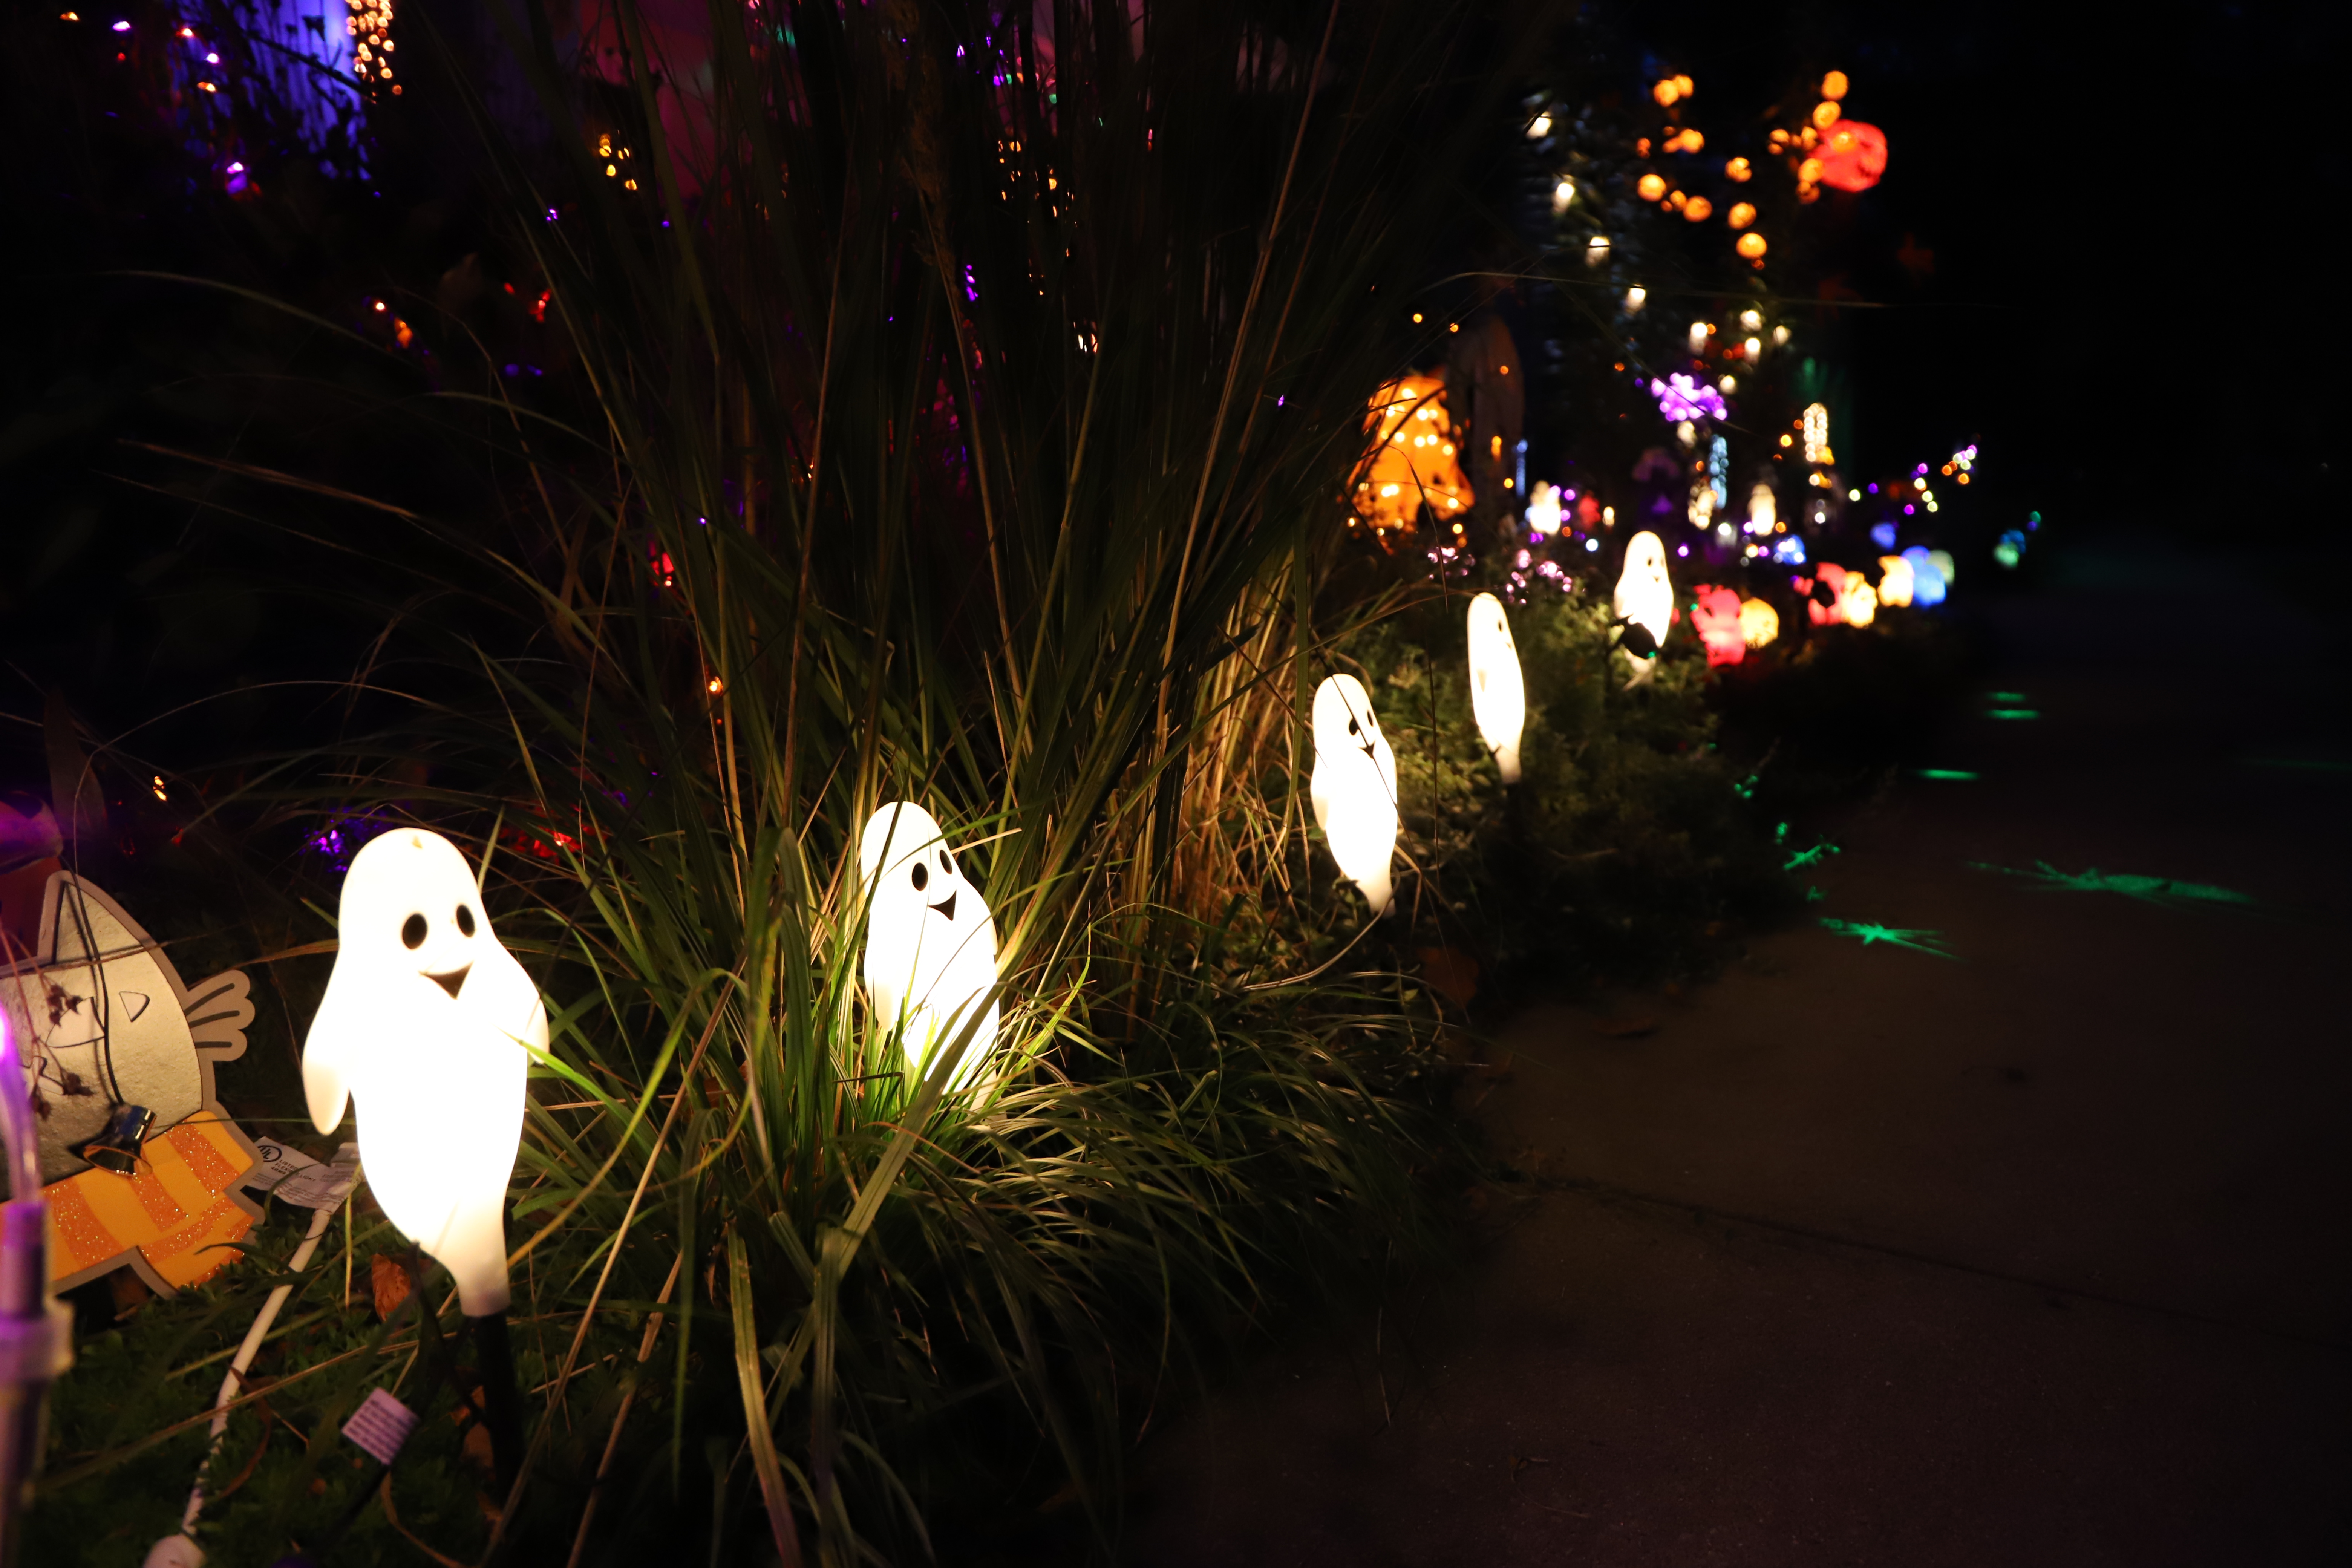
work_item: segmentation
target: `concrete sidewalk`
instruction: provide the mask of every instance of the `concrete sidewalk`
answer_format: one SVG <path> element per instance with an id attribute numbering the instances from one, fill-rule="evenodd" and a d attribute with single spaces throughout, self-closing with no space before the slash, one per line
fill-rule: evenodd
<path id="1" fill-rule="evenodd" d="M 2352 972 L 2352 748 L 2317 629 L 2278 605 L 2268 669 L 2226 658 L 2150 665 L 2143 626 L 2210 619 L 2210 563 L 2082 552 L 2074 579 L 1995 610 L 2005 664 L 1979 708 L 2031 709 L 2038 719 L 1961 721 L 1937 760 L 1974 782 L 1906 781 L 1832 829 L 1843 850 L 1802 873 L 1823 891 L 1815 913 L 1933 933 L 1950 959 L 1811 927 L 1764 936 L 1722 980 L 1688 997 L 1619 998 L 1610 1012 L 1657 1025 L 1630 1037 L 1569 1008 L 1525 1015 L 1498 1045 L 1510 1059 L 1476 1112 L 1522 1179 L 1498 1198 L 1498 1237 L 1466 1278 L 1424 1288 L 1319 1350 L 1283 1355 L 1147 1447 L 1129 1559 L 1139 1564 L 2316 1564 L 2352 1562 L 2352 1039 L 2345 995 Z M 2055 889 L 1976 867 L 2042 863 L 2231 889 L 2258 908 Z"/>

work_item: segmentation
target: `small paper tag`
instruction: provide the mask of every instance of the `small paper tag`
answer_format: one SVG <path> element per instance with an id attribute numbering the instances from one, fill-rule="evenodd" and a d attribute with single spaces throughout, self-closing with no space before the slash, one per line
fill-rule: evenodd
<path id="1" fill-rule="evenodd" d="M 261 1161 L 246 1177 L 242 1184 L 263 1193 L 270 1191 L 298 1170 L 317 1165 L 318 1162 L 290 1147 L 267 1137 L 257 1137 L 253 1141 Z"/>
<path id="2" fill-rule="evenodd" d="M 390 1393 L 381 1387 L 373 1390 L 343 1426 L 343 1435 L 376 1460 L 389 1468 L 418 1421 L 416 1415 Z"/>
<path id="3" fill-rule="evenodd" d="M 286 1202 L 315 1210 L 331 1208 L 341 1204 L 360 1178 L 359 1154 L 356 1143 L 342 1143 L 331 1164 L 322 1164 L 294 1150 L 264 1138 L 254 1140 L 263 1157 L 263 1163 L 247 1182 Z"/>

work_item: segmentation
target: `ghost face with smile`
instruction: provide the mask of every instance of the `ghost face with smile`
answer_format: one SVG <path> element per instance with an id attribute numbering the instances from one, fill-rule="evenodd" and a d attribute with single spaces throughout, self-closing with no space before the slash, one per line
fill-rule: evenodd
<path id="1" fill-rule="evenodd" d="M 911 1073 L 919 1077 L 977 1020 L 949 1079 L 949 1089 L 972 1083 L 992 1051 L 998 1025 L 996 946 L 992 915 L 979 889 L 964 878 L 938 823 L 911 802 L 885 804 L 868 821 L 860 841 L 860 879 L 868 898 L 868 929 L 862 969 L 876 1028 L 886 1035 L 896 1033 Z"/>
<path id="2" fill-rule="evenodd" d="M 341 1122 L 346 1095 L 357 1102 L 362 1161 L 369 1185 L 394 1225 L 452 1271 L 469 1317 L 503 1310 L 508 1300 L 502 1207 L 519 1142 L 531 1047 L 546 1047 L 546 1017 L 535 985 L 495 937 L 469 866 L 446 838 L 419 829 L 396 829 L 372 841 L 355 857 L 341 894 L 337 962 L 304 1050 L 304 1082 L 314 1123 L 324 1132 Z"/>

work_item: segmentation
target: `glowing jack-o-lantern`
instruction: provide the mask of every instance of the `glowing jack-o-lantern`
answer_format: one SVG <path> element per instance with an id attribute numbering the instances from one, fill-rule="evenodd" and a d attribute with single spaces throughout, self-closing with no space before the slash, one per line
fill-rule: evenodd
<path id="1" fill-rule="evenodd" d="M 1359 476 L 1353 492 L 1356 514 L 1381 532 L 1410 530 L 1426 509 L 1440 529 L 1449 528 L 1468 510 L 1475 497 L 1460 463 L 1455 428 L 1444 402 L 1444 383 L 1438 376 L 1409 375 L 1382 386 L 1372 397 L 1367 415 L 1367 429 L 1375 432 L 1379 445 Z"/>
<path id="2" fill-rule="evenodd" d="M 1741 235 L 1735 246 L 1736 253 L 1745 259 L 1758 262 L 1767 252 L 1769 246 L 1765 237 L 1759 233 L 1751 230 Z"/>
<path id="3" fill-rule="evenodd" d="M 1474 596 L 1468 607 L 1467 647 L 1474 717 L 1482 739 L 1495 757 L 1504 783 L 1517 783 L 1521 775 L 1519 750 L 1526 715 L 1525 688 L 1521 668 L 1502 602 L 1489 592 Z"/>
<path id="4" fill-rule="evenodd" d="M 1695 591 L 1691 624 L 1702 641 L 1710 667 L 1738 664 L 1743 660 L 1748 647 L 1742 627 L 1742 605 L 1737 591 L 1727 587 L 1703 586 Z"/>
<path id="5" fill-rule="evenodd" d="M 1654 173 L 1643 174 L 1637 184 L 1637 195 L 1645 202 L 1656 202 L 1665 195 L 1667 189 L 1666 183 L 1662 176 Z"/>
<path id="6" fill-rule="evenodd" d="M 1319 684 L 1312 701 L 1311 718 L 1315 751 L 1309 800 L 1328 847 L 1342 873 L 1358 885 L 1377 918 L 1394 906 L 1391 869 L 1399 825 L 1395 759 L 1364 688 L 1352 675 L 1334 674 Z"/>
<path id="7" fill-rule="evenodd" d="M 1878 602 L 1888 606 L 1910 606 L 1914 601 L 1916 583 L 1915 574 L 1911 563 L 1901 555 L 1880 556 L 1881 578 L 1877 590 Z"/>
<path id="8" fill-rule="evenodd" d="M 361 1156 L 371 1191 L 394 1225 L 450 1271 L 464 1315 L 476 1319 L 504 1311 L 510 1299 L 503 1213 L 523 1121 L 530 1054 L 547 1048 L 548 1023 L 538 988 L 495 935 L 471 868 L 450 841 L 428 830 L 399 828 L 371 840 L 353 858 L 340 896 L 338 955 L 301 1056 L 308 1108 L 320 1131 L 331 1131 L 342 1121 L 347 1098 L 357 1104 Z"/>
<path id="9" fill-rule="evenodd" d="M 1849 192 L 1863 192 L 1876 184 L 1884 175 L 1889 159 L 1885 133 L 1874 124 L 1840 119 L 1823 134 L 1817 156 L 1819 183 Z"/>
<path id="10" fill-rule="evenodd" d="M 1777 610 L 1768 602 L 1756 597 L 1741 601 L 1738 616 L 1740 632 L 1747 647 L 1751 649 L 1760 649 L 1777 639 L 1780 630 L 1780 619 Z"/>
<path id="11" fill-rule="evenodd" d="M 892 802 L 875 811 L 861 834 L 858 873 L 867 899 L 867 931 L 862 970 L 877 1033 L 896 1037 L 912 1079 L 927 1078 L 941 1054 L 963 1043 L 948 1079 L 949 1089 L 961 1089 L 975 1080 L 992 1052 L 999 1026 L 997 940 L 992 911 L 945 843 L 942 828 L 928 812 L 910 802 Z"/>
<path id="12" fill-rule="evenodd" d="M 1629 540 L 1623 569 L 1612 596 L 1614 616 L 1644 630 L 1652 652 L 1664 645 L 1675 613 L 1674 595 L 1663 542 L 1655 533 L 1644 530 Z M 1654 671 L 1655 657 L 1644 658 L 1628 650 L 1633 674 L 1628 685 L 1645 681 Z"/>

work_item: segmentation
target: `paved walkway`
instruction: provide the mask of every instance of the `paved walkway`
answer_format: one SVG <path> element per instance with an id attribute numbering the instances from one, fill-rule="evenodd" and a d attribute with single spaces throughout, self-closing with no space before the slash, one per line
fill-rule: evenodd
<path id="1" fill-rule="evenodd" d="M 1147 1448 L 1129 1560 L 1139 1564 L 1518 1564 L 2275 1565 L 2352 1563 L 2352 744 L 2332 649 L 2284 604 L 2249 616 L 2212 609 L 2202 563 L 2082 551 L 2071 580 L 1991 611 L 2003 661 L 1981 704 L 2040 716 L 1956 723 L 1938 760 L 1974 782 L 1906 781 L 1832 829 L 1844 846 L 1819 869 L 1820 914 L 1935 933 L 1951 959 L 1811 927 L 1764 936 L 1722 980 L 1688 997 L 1618 998 L 1612 1014 L 1657 1020 L 1646 1036 L 1607 1033 L 1588 1011 L 1539 1010 L 1516 1021 L 1479 1115 L 1526 1180 L 1498 1194 L 1497 1236 L 1468 1275 L 1391 1302 L 1378 1322 L 1335 1330 L 1328 1349 L 1283 1355 Z M 2049 887 L 1975 868 L 2037 863 L 2199 883 L 2247 895 L 2260 909 Z"/>

